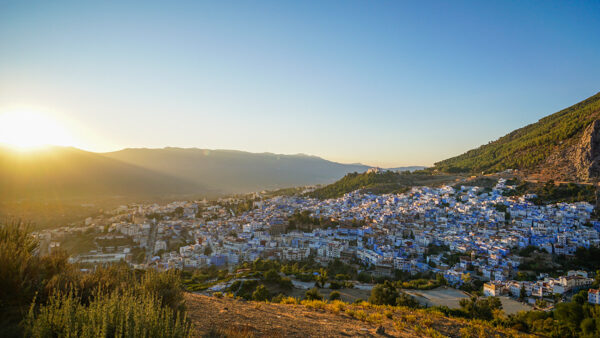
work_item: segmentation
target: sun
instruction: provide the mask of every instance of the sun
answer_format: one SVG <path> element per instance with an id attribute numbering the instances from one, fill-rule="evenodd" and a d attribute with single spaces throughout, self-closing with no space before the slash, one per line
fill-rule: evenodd
<path id="1" fill-rule="evenodd" d="M 19 150 L 32 150 L 54 145 L 59 146 L 74 146 L 74 141 L 65 127 L 59 123 L 56 119 L 47 114 L 25 111 L 15 111 L 11 112 L 0 113 L 0 143 L 4 144 Z"/>

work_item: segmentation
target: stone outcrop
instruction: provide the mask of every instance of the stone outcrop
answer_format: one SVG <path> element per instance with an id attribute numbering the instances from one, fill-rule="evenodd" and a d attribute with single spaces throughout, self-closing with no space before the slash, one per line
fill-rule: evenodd
<path id="1" fill-rule="evenodd" d="M 570 157 L 575 168 L 576 174 L 578 179 L 584 181 L 594 181 L 600 178 L 600 120 L 596 120 L 586 128 L 581 137 L 579 142 L 575 145 L 573 153 L 566 155 Z"/>

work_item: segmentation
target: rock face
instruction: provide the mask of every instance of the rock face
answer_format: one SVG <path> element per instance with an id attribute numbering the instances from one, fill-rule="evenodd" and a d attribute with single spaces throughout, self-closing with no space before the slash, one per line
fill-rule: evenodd
<path id="1" fill-rule="evenodd" d="M 580 134 L 565 142 L 557 145 L 554 150 L 541 165 L 531 171 L 529 177 L 539 179 L 543 181 L 549 180 L 562 181 L 573 181 L 594 183 L 600 181 L 600 118 L 590 123 Z"/>
<path id="2" fill-rule="evenodd" d="M 572 158 L 576 173 L 578 179 L 584 181 L 593 181 L 600 178 L 600 120 L 596 120 L 586 128 L 581 137 L 579 143 L 575 145 Z"/>

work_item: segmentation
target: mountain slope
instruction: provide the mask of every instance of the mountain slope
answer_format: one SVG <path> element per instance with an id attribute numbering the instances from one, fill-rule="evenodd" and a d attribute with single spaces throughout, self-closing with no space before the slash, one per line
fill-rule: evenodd
<path id="1" fill-rule="evenodd" d="M 184 194 L 197 193 L 206 189 L 198 184 L 106 157 L 99 154 L 68 147 L 53 147 L 31 153 L 20 153 L 4 148 L 0 148 L 0 185 L 2 189 L 2 199 L 14 199 L 19 198 L 42 199 L 48 198 L 57 199 L 84 198 L 106 196 L 150 196 L 166 194 Z"/>
<path id="2" fill-rule="evenodd" d="M 106 157 L 174 176 L 227 193 L 249 192 L 265 189 L 272 189 L 284 187 L 329 183 L 350 172 L 367 170 L 369 167 L 360 164 L 354 165 L 344 164 L 328 161 L 318 157 L 303 155 L 282 155 L 267 153 L 254 153 L 226 150 L 211 150 L 192 148 L 178 148 L 144 149 L 125 149 L 120 151 L 102 154 Z"/>
<path id="3" fill-rule="evenodd" d="M 434 168 L 446 172 L 495 172 L 507 169 L 518 169 L 533 173 L 539 174 L 547 178 L 588 181 L 597 179 L 600 174 L 598 161 L 600 157 L 598 144 L 600 127 L 596 121 L 600 118 L 600 93 L 563 110 L 543 118 L 537 122 L 516 130 L 494 141 L 455 157 L 436 163 Z"/>
<path id="4" fill-rule="evenodd" d="M 364 173 L 352 173 L 348 174 L 341 179 L 327 186 L 312 191 L 309 196 L 322 199 L 337 198 L 342 196 L 347 193 L 357 190 L 379 194 L 400 192 L 413 186 L 432 185 L 453 182 L 457 177 L 450 175 L 446 175 L 434 174 L 426 172 L 417 172 L 413 173 L 407 172 L 399 172 L 383 170 L 370 170 Z"/>

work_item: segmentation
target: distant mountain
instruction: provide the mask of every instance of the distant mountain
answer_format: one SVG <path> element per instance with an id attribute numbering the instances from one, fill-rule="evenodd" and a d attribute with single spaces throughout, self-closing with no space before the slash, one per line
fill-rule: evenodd
<path id="1" fill-rule="evenodd" d="M 153 149 L 137 148 L 101 154 L 105 157 L 175 177 L 226 193 L 236 193 L 295 186 L 330 183 L 350 172 L 363 172 L 370 167 L 360 164 L 342 164 L 307 155 L 281 155 L 269 153 L 255 153 L 227 150 L 214 150 L 191 148 L 173 148 Z"/>
<path id="2" fill-rule="evenodd" d="M 457 172 L 488 173 L 502 171 L 506 169 L 519 169 L 528 175 L 544 179 L 587 181 L 597 181 L 600 177 L 600 93 L 570 107 L 541 119 L 537 122 L 516 130 L 494 141 L 455 157 L 436 163 L 434 168 L 446 172 Z"/>
<path id="3" fill-rule="evenodd" d="M 210 195 L 249 192 L 298 186 L 331 183 L 349 173 L 363 173 L 370 167 L 360 164 L 342 164 L 307 155 L 280 155 L 268 153 L 250 153 L 241 151 L 173 148 L 153 149 L 128 149 L 106 153 L 94 153 L 68 147 L 54 147 L 32 153 L 22 153 L 6 148 L 0 148 L 0 185 L 2 189 L 0 200 L 27 198 L 45 199 L 50 198 L 58 199 L 120 197 L 160 197 L 188 195 Z"/>
<path id="4" fill-rule="evenodd" d="M 104 196 L 151 196 L 169 194 L 187 194 L 196 193 L 206 188 L 196 183 L 110 158 L 99 154 L 68 147 L 54 147 L 30 153 L 21 153 L 5 148 L 0 148 L 0 185 L 2 189 L 0 199 L 34 198 L 39 199 L 50 198 L 57 199 L 86 198 Z"/>

